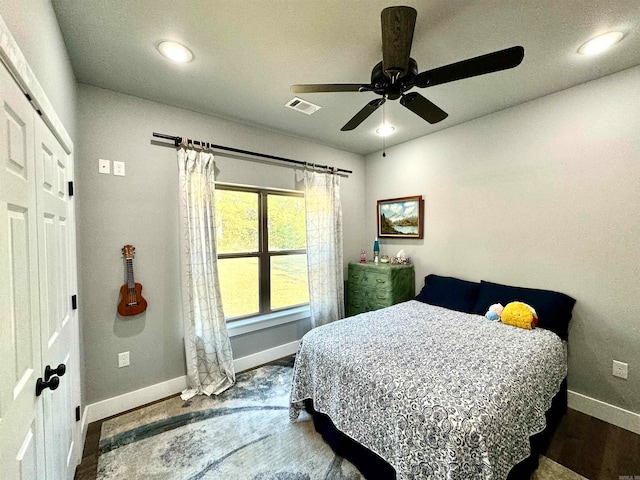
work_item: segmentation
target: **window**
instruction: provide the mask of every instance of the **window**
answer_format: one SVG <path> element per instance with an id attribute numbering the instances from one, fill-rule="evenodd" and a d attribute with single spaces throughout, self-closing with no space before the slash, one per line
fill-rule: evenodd
<path id="1" fill-rule="evenodd" d="M 286 309 L 305 304 L 309 301 L 308 290 L 304 195 L 297 192 L 217 184 L 215 193 L 216 207 L 216 226 L 219 274 L 224 310 L 227 321 Z"/>

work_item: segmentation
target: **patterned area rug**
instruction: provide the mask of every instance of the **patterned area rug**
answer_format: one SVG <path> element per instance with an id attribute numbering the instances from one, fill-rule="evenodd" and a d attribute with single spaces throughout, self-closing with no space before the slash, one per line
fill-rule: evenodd
<path id="1" fill-rule="evenodd" d="M 218 397 L 197 396 L 187 402 L 175 397 L 104 422 L 102 426 L 98 472 L 98 480 L 133 479 L 190 479 L 305 480 L 323 479 L 340 480 L 359 480 L 363 478 L 355 467 L 341 457 L 336 456 L 315 431 L 310 417 L 304 413 L 296 423 L 289 423 L 288 404 L 292 373 L 293 359 L 288 358 L 238 375 L 236 385 Z M 532 478 L 536 480 L 586 480 L 581 476 L 542 456 L 540 466 Z"/>

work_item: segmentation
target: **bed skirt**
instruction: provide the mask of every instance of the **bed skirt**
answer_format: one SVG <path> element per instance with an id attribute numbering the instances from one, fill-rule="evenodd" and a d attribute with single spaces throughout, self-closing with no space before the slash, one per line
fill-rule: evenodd
<path id="1" fill-rule="evenodd" d="M 347 459 L 356 466 L 364 477 L 368 479 L 385 480 L 396 480 L 396 474 L 394 468 L 381 457 L 355 441 L 335 428 L 330 418 L 326 415 L 315 411 L 312 400 L 305 400 L 305 409 L 312 415 L 316 431 L 321 434 L 323 438 L 331 447 L 335 453 Z M 529 478 L 538 466 L 538 456 L 546 452 L 555 431 L 567 409 L 567 383 L 566 378 L 562 383 L 559 391 L 554 397 L 550 408 L 545 415 L 547 423 L 546 429 L 530 437 L 531 455 L 514 466 L 508 475 L 507 480 L 519 480 Z"/>

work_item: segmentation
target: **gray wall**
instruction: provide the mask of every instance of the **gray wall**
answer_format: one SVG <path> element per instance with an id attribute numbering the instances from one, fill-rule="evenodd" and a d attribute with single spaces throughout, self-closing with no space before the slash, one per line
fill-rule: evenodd
<path id="1" fill-rule="evenodd" d="M 87 402 L 92 403 L 177 377 L 185 374 L 178 268 L 178 180 L 175 148 L 155 145 L 151 132 L 183 135 L 220 144 L 318 163 L 335 165 L 355 172 L 341 179 L 344 221 L 344 262 L 357 257 L 363 247 L 364 217 L 364 157 L 306 141 L 179 109 L 94 87 L 79 85 L 78 134 L 77 161 L 79 172 L 78 192 L 81 224 L 78 239 L 83 261 L 81 268 L 83 291 L 86 378 L 85 382 Z M 292 168 L 228 157 L 217 156 L 218 181 L 292 189 L 296 188 L 296 170 Z M 127 242 L 137 247 L 134 265 L 136 281 L 142 283 L 149 306 L 145 314 L 124 320 L 116 316 L 119 287 L 123 282 L 123 266 L 120 250 Z M 308 321 L 304 320 L 231 338 L 234 357 L 238 358 L 299 339 L 308 328 Z M 98 173 L 98 158 L 126 162 L 126 177 L 103 175 Z M 117 369 L 117 352 L 131 351 L 131 367 Z"/>
<path id="2" fill-rule="evenodd" d="M 561 291 L 577 299 L 569 337 L 569 389 L 635 412 L 640 412 L 640 301 L 640 133 L 640 67 L 590 82 L 387 150 L 386 159 L 378 153 L 366 157 L 366 236 L 373 239 L 376 229 L 375 200 L 421 194 L 425 200 L 425 240 L 381 241 L 381 253 L 395 254 L 402 247 L 415 261 L 418 290 L 426 274 L 433 273 L 478 281 L 482 279 L 508 284 Z M 629 362 L 629 379 L 625 381 L 612 377 L 612 359 Z"/>

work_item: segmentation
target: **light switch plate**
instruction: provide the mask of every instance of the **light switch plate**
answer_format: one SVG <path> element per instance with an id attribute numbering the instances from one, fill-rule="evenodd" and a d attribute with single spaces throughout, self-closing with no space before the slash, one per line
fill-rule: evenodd
<path id="1" fill-rule="evenodd" d="M 123 352 L 118 354 L 118 367 L 121 368 L 125 367 L 130 365 L 130 353 L 128 350 L 127 352 Z"/>
<path id="2" fill-rule="evenodd" d="M 113 175 L 118 176 L 125 176 L 125 163 L 120 161 L 113 161 Z"/>
<path id="3" fill-rule="evenodd" d="M 111 161 L 106 159 L 99 159 L 99 173 L 102 174 L 110 174 L 111 172 Z"/>
<path id="4" fill-rule="evenodd" d="M 613 362 L 612 375 L 623 379 L 627 379 L 628 377 L 628 364 L 626 363 L 614 360 Z"/>

